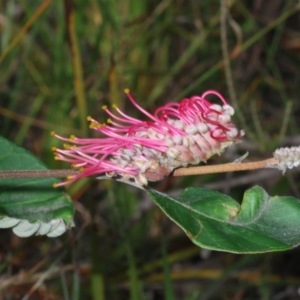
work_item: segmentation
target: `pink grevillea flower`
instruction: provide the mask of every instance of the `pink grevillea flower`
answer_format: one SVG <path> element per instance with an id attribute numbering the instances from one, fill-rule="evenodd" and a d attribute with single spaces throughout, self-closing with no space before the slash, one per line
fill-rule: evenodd
<path id="1" fill-rule="evenodd" d="M 219 154 L 228 146 L 240 141 L 245 132 L 237 129 L 231 121 L 234 110 L 218 92 L 210 90 L 198 96 L 183 99 L 179 103 L 171 102 L 157 109 L 152 115 L 138 105 L 126 88 L 125 92 L 133 105 L 147 117 L 149 121 L 142 121 L 127 115 L 115 105 L 116 115 L 105 106 L 103 108 L 110 117 L 105 125 L 100 123 L 88 116 L 90 127 L 103 135 L 99 138 L 78 138 L 72 135 L 69 139 L 52 133 L 56 137 L 71 144 L 64 145 L 64 149 L 54 149 L 56 159 L 71 163 L 73 167 L 81 170 L 80 174 L 73 176 L 69 176 L 67 180 L 56 185 L 58 186 L 65 185 L 83 177 L 90 176 L 105 175 L 111 177 L 121 177 L 126 180 L 134 179 L 137 184 L 145 185 L 150 181 L 158 181 L 171 173 L 175 168 L 198 164 L 204 162 L 214 154 Z M 222 104 L 213 104 L 208 101 L 207 96 L 217 96 Z"/>

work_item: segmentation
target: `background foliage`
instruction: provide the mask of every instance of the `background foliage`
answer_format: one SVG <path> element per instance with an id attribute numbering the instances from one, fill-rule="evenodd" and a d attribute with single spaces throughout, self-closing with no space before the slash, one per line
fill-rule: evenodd
<path id="1" fill-rule="evenodd" d="M 6 0 L 0 2 L 0 135 L 31 151 L 51 169 L 68 167 L 53 160 L 51 147 L 61 145 L 48 134 L 53 130 L 62 135 L 94 136 L 87 128 L 86 116 L 90 114 L 99 121 L 107 119 L 100 107 L 116 103 L 127 112 L 134 114 L 123 93 L 123 88 L 129 88 L 142 106 L 152 111 L 159 105 L 211 89 L 219 90 L 237 110 L 235 122 L 246 131 L 245 142 L 229 150 L 220 158 L 214 158 L 212 162 L 232 161 L 249 150 L 251 159 L 268 157 L 277 146 L 300 145 L 298 131 L 300 103 L 299 98 L 299 52 L 300 46 L 299 23 L 299 2 L 295 0 L 251 1 L 181 1 L 136 1 L 132 0 L 120 1 L 90 0 L 40 1 Z M 281 253 L 261 255 L 235 255 L 203 250 L 193 245 L 180 229 L 166 218 L 145 194 L 122 184 L 108 181 L 83 180 L 67 188 L 76 206 L 76 229 L 57 239 L 38 237 L 23 239 L 14 236 L 10 229 L 0 231 L 0 293 L 7 296 L 27 295 L 25 299 L 144 299 L 297 299 L 300 276 L 298 265 L 299 249 Z M 204 186 L 227 194 L 236 199 L 241 199 L 245 189 L 258 183 L 270 193 L 300 197 L 297 169 L 283 177 L 278 171 L 263 170 L 257 172 L 167 179 L 153 186 L 160 191 L 177 195 L 187 186 Z M 229 9 L 226 17 L 222 5 Z"/>

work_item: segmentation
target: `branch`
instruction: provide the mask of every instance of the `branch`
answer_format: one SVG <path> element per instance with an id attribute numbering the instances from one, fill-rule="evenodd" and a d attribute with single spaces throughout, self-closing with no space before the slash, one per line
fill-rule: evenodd
<path id="1" fill-rule="evenodd" d="M 183 168 L 177 169 L 173 172 L 173 176 L 182 176 L 195 175 L 208 174 L 217 173 L 232 172 L 239 171 L 252 170 L 266 168 L 275 168 L 278 163 L 277 159 L 271 158 L 266 160 L 253 162 L 237 163 L 234 162 L 232 163 L 213 165 L 204 166 L 200 166 L 188 168 Z"/>
<path id="2" fill-rule="evenodd" d="M 172 176 L 182 176 L 195 175 L 216 173 L 229 172 L 249 170 L 259 169 L 264 168 L 277 166 L 275 165 L 279 163 L 276 159 L 272 158 L 266 160 L 253 162 L 239 163 L 231 163 L 215 165 L 201 166 L 185 168 L 181 168 L 174 171 Z M 17 178 L 44 178 L 51 177 L 62 178 L 66 177 L 70 175 L 79 175 L 80 171 L 72 169 L 63 169 L 59 170 L 31 170 L 9 171 L 0 171 L 0 179 Z"/>
<path id="3" fill-rule="evenodd" d="M 80 171 L 72 169 L 63 169 L 59 170 L 32 170 L 4 171 L 0 171 L 0 179 L 17 178 L 50 178 L 48 177 L 64 178 L 70 175 L 76 175 L 80 173 Z"/>
<path id="4" fill-rule="evenodd" d="M 251 170 L 266 168 L 276 168 L 284 173 L 288 169 L 300 166 L 300 147 L 292 147 L 288 148 L 279 148 L 274 153 L 274 157 L 265 160 L 253 162 L 248 162 L 242 163 L 241 161 L 225 164 L 201 166 L 176 169 L 171 176 L 181 176 L 196 175 L 218 173 Z M 34 170 L 0 171 L 0 179 L 15 178 L 39 178 L 52 177 L 61 178 L 73 175 L 78 175 L 81 171 L 72 169 L 64 169 L 60 170 Z M 102 177 L 99 178 L 106 178 L 106 176 Z"/>

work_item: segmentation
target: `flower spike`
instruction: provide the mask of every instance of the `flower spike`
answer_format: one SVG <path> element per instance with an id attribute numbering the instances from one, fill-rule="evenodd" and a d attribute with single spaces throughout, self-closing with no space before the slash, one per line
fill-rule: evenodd
<path id="1" fill-rule="evenodd" d="M 55 159 L 69 162 L 74 168 L 78 168 L 81 172 L 56 185 L 60 186 L 68 184 L 80 178 L 90 176 L 104 176 L 122 178 L 126 180 L 134 179 L 137 184 L 146 185 L 148 181 L 158 181 L 168 175 L 175 169 L 179 167 L 198 164 L 205 161 L 215 154 L 220 154 L 227 147 L 235 143 L 240 142 L 244 134 L 243 130 L 238 130 L 231 120 L 234 110 L 218 92 L 210 90 L 199 96 L 183 99 L 179 103 L 171 102 L 157 109 L 152 115 L 140 106 L 131 95 L 129 89 L 124 89 L 125 93 L 132 104 L 150 120 L 142 121 L 127 115 L 116 106 L 114 108 L 117 113 L 112 113 L 106 106 L 102 107 L 109 117 L 107 124 L 99 123 L 91 117 L 87 118 L 90 123 L 90 128 L 99 132 L 103 136 L 98 138 L 78 138 L 73 135 L 69 138 L 61 137 L 54 132 L 50 134 L 61 140 L 69 143 L 62 149 L 53 148 Z M 208 95 L 220 98 L 221 105 L 211 103 L 206 99 Z"/>

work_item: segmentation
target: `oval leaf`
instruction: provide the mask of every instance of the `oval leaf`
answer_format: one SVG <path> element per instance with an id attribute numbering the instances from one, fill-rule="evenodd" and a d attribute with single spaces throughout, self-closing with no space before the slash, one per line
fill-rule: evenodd
<path id="1" fill-rule="evenodd" d="M 65 232 L 67 228 L 73 226 L 74 206 L 69 196 L 62 189 L 54 189 L 53 184 L 59 179 L 51 178 L 25 178 L 15 179 L 0 179 L 0 228 L 13 228 L 14 233 L 23 237 L 29 236 L 34 234 L 39 235 L 46 235 L 52 237 L 58 236 Z M 15 145 L 4 138 L 0 137 L 0 170 L 44 170 L 48 169 L 34 156 L 26 150 Z"/>
<path id="2" fill-rule="evenodd" d="M 151 189 L 147 190 L 149 194 L 160 208 L 176 223 L 183 229 L 191 240 L 196 244 L 202 247 L 214 250 L 226 251 L 236 253 L 255 253 L 287 250 L 300 244 L 300 201 L 293 197 L 271 197 L 260 187 L 256 186 L 246 191 L 241 205 L 233 199 L 226 195 L 203 188 L 187 188 L 179 197 L 175 198 Z"/>

